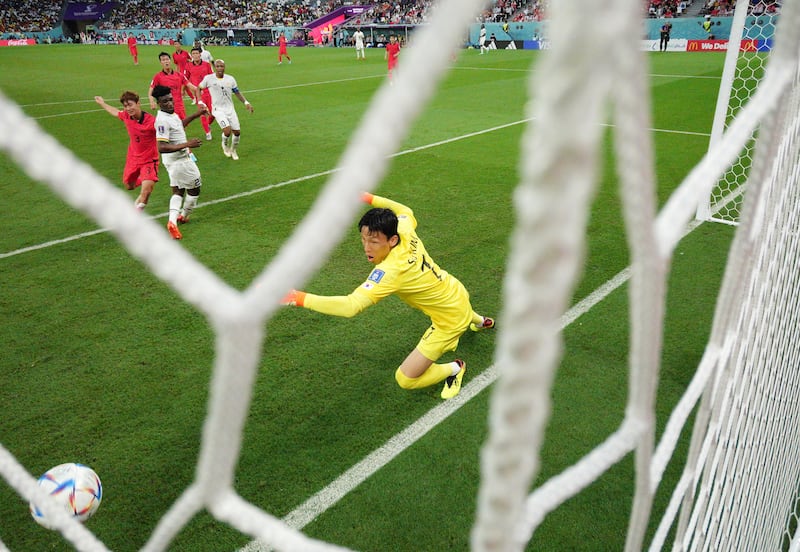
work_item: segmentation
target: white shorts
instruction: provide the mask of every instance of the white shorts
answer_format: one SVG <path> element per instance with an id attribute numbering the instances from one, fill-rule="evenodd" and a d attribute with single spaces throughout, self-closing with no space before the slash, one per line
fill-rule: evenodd
<path id="1" fill-rule="evenodd" d="M 170 186 L 182 189 L 193 189 L 201 186 L 201 175 L 196 163 L 187 157 L 175 160 L 169 163 L 164 163 L 168 173 L 170 181 Z"/>
<path id="2" fill-rule="evenodd" d="M 214 107 L 211 112 L 220 128 L 224 130 L 227 126 L 236 131 L 240 130 L 240 124 L 236 110 L 218 110 Z"/>

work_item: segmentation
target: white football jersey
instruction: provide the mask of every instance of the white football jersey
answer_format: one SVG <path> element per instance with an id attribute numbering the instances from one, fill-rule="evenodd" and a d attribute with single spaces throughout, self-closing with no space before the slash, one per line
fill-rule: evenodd
<path id="1" fill-rule="evenodd" d="M 220 79 L 214 74 L 210 74 L 205 76 L 198 86 L 201 89 L 207 88 L 210 92 L 214 109 L 220 109 L 226 111 L 234 109 L 233 96 L 238 90 L 237 82 L 233 76 L 226 74 Z"/>
<path id="2" fill-rule="evenodd" d="M 181 118 L 175 113 L 169 114 L 159 109 L 155 118 L 156 140 L 159 142 L 168 142 L 174 144 L 185 143 L 187 138 Z M 162 159 L 165 165 L 174 160 L 182 158 L 188 157 L 189 153 L 188 148 L 184 148 L 176 152 L 162 153 Z"/>

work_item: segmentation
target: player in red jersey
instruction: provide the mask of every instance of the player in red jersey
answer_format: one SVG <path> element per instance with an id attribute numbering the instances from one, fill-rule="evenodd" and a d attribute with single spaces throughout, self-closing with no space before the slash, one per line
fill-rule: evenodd
<path id="1" fill-rule="evenodd" d="M 190 55 L 187 51 L 182 49 L 181 43 L 177 42 L 175 44 L 175 50 L 172 56 L 173 61 L 177 70 L 183 73 L 185 70 L 186 65 L 190 62 Z"/>
<path id="2" fill-rule="evenodd" d="M 211 64 L 201 59 L 202 49 L 198 46 L 191 48 L 191 60 L 186 66 L 184 70 L 184 74 L 193 85 L 198 86 L 205 76 L 214 73 Z M 201 122 L 206 135 L 206 140 L 211 140 L 210 124 L 215 119 L 210 115 L 212 108 L 212 102 L 210 93 L 208 89 L 203 89 L 196 98 L 204 103 L 208 109 L 209 115 L 202 115 Z"/>
<path id="3" fill-rule="evenodd" d="M 183 89 L 187 88 L 195 98 L 197 92 L 197 88 L 187 80 L 184 74 L 172 68 L 172 60 L 171 55 L 165 52 L 160 52 L 159 58 L 162 68 L 152 79 L 148 92 L 148 96 L 151 109 L 156 109 L 157 103 L 152 94 L 153 89 L 157 86 L 161 85 L 170 88 L 173 97 L 174 109 L 181 119 L 186 117 L 185 107 L 183 101 Z"/>
<path id="4" fill-rule="evenodd" d="M 135 65 L 138 65 L 138 52 L 137 41 L 134 35 L 130 34 L 127 39 L 127 43 L 129 50 L 130 54 L 133 58 Z"/>
<path id="5" fill-rule="evenodd" d="M 288 63 L 291 64 L 291 59 L 287 52 L 287 43 L 284 31 L 281 31 L 278 38 L 279 50 L 279 64 L 282 64 L 282 59 L 284 56 L 288 59 Z"/>
<path id="6" fill-rule="evenodd" d="M 388 64 L 388 75 L 390 82 L 392 82 L 393 76 L 393 71 L 396 66 L 400 50 L 400 44 L 398 43 L 395 35 L 391 35 L 388 43 L 385 48 L 385 54 Z"/>
<path id="7" fill-rule="evenodd" d="M 135 92 L 127 91 L 120 96 L 120 101 L 123 106 L 122 111 L 106 103 L 102 97 L 96 95 L 94 100 L 110 114 L 120 119 L 125 125 L 130 138 L 125 167 L 123 174 L 123 182 L 128 191 L 141 186 L 141 190 L 135 202 L 136 209 L 144 210 L 158 178 L 159 158 L 156 138 L 155 117 L 141 109 L 139 96 Z"/>
<path id="8" fill-rule="evenodd" d="M 190 61 L 190 54 L 185 50 L 183 50 L 181 42 L 177 41 L 173 44 L 175 45 L 175 50 L 172 55 L 174 64 L 177 71 L 183 74 L 185 74 L 186 67 Z M 191 99 L 193 104 L 195 103 L 195 98 L 187 92 L 187 96 Z"/>

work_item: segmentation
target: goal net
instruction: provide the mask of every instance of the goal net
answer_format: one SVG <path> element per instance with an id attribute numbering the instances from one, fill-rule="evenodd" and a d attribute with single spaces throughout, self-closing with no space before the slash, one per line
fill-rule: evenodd
<path id="1" fill-rule="evenodd" d="M 735 8 L 713 123 L 709 149 L 719 142 L 732 121 L 747 103 L 763 78 L 769 52 L 772 47 L 775 28 L 778 16 L 754 9 L 750 2 L 738 2 Z M 698 219 L 737 225 L 740 218 L 747 178 L 753 159 L 757 129 L 753 130 L 751 138 L 741 150 L 734 161 L 711 187 L 707 196 L 702 198 L 696 214 Z"/>
<path id="2" fill-rule="evenodd" d="M 532 120 L 520 144 L 520 181 L 515 192 L 517 218 L 505 280 L 489 418 L 490 432 L 481 454 L 482 473 L 471 543 L 474 551 L 499 552 L 524 550 L 545 516 L 591 484 L 624 457 L 634 454 L 635 479 L 626 549 L 800 550 L 797 519 L 800 473 L 800 391 L 798 248 L 800 173 L 800 87 L 798 77 L 800 42 L 800 0 L 784 1 L 773 50 L 764 56 L 763 76 L 706 156 L 677 188 L 660 212 L 657 207 L 646 56 L 639 47 L 643 17 L 641 0 L 560 0 L 551 3 L 549 36 L 552 47 L 531 76 L 528 114 Z M 305 219 L 251 286 L 239 293 L 167 236 L 160 226 L 132 210 L 126 197 L 46 134 L 12 102 L 0 96 L 0 148 L 27 173 L 114 234 L 125 247 L 184 300 L 206 316 L 216 335 L 215 361 L 195 480 L 153 529 L 143 550 L 162 551 L 202 510 L 255 539 L 252 550 L 327 551 L 346 548 L 316 540 L 239 496 L 233 484 L 262 347 L 270 348 L 264 330 L 286 289 L 300 287 L 315 273 L 355 219 L 360 191 L 376 189 L 401 143 L 447 69 L 453 49 L 485 2 L 477 0 L 442 0 L 405 53 L 393 85 L 380 88 L 332 176 Z M 551 408 L 551 386 L 562 354 L 561 317 L 567 311 L 582 264 L 590 201 L 599 176 L 600 145 L 608 122 L 612 123 L 618 176 L 630 252 L 630 305 L 629 396 L 624 421 L 603 443 L 575 465 L 531 491 Z M 749 168 L 739 185 L 747 186 L 707 348 L 692 380 L 661 435 L 656 434 L 655 410 L 670 259 L 703 197 L 746 149 Z M 26 500 L 36 499 L 67 541 L 80 551 L 108 550 L 87 527 L 54 510 L 27 469 L 0 444 L 0 476 Z M 654 494 L 684 426 L 695 415 L 688 456 L 666 512 L 648 536 Z M 313 240 L 322 253 L 315 260 L 295 253 Z"/>

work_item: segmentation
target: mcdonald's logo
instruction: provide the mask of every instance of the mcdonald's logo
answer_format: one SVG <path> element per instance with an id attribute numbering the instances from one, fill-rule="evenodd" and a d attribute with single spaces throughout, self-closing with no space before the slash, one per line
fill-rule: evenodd
<path id="1" fill-rule="evenodd" d="M 687 51 L 698 51 L 700 50 L 700 46 L 698 41 L 694 40 L 690 40 L 687 44 Z"/>
<path id="2" fill-rule="evenodd" d="M 753 39 L 748 39 L 746 40 L 742 40 L 740 44 L 740 52 L 754 52 L 758 50 L 757 44 L 757 40 Z"/>

